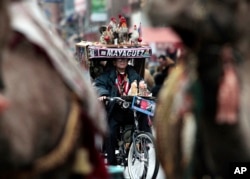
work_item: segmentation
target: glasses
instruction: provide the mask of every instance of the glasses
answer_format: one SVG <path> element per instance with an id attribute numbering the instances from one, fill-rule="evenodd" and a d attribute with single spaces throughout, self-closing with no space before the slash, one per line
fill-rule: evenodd
<path id="1" fill-rule="evenodd" d="M 115 60 L 118 62 L 128 61 L 128 59 L 124 58 L 120 59 Z"/>

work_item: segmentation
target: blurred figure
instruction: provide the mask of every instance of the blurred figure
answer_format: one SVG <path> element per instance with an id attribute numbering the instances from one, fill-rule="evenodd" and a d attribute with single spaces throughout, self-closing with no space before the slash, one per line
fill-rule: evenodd
<path id="1" fill-rule="evenodd" d="M 56 34 L 51 33 L 41 10 L 35 1 L 9 1 L 0 1 L 0 22 L 1 26 L 0 35 L 0 58 L 1 62 L 0 69 L 1 92 L 0 99 L 0 146 L 0 178 L 13 178 L 17 179 L 26 178 L 70 178 L 76 175 L 82 178 L 109 178 L 103 159 L 100 155 L 95 142 L 96 136 L 104 137 L 107 131 L 107 127 L 105 119 L 105 112 L 102 106 L 98 103 L 96 94 L 92 88 L 90 82 L 83 77 L 82 72 L 72 60 L 73 56 L 67 51 L 61 38 Z"/>
<path id="2" fill-rule="evenodd" d="M 233 176 L 233 167 L 227 167 L 236 162 L 239 164 L 250 161 L 250 144 L 249 140 L 250 112 L 249 108 L 250 104 L 250 99 L 249 90 L 250 86 L 249 77 L 250 56 L 249 51 L 250 48 L 249 13 L 250 2 L 246 0 L 218 1 L 198 1 L 195 4 L 193 0 L 182 0 L 178 1 L 166 0 L 156 0 L 148 3 L 146 10 L 152 22 L 155 26 L 162 24 L 167 24 L 175 30 L 182 39 L 187 51 L 183 61 L 186 63 L 179 63 L 175 69 L 170 75 L 167 85 L 164 85 L 159 95 L 159 102 L 161 106 L 156 110 L 155 121 L 158 153 L 167 178 L 221 178 L 226 179 Z M 242 53 L 243 59 L 237 59 L 235 54 L 238 50 Z"/>
<path id="3" fill-rule="evenodd" d="M 157 55 L 156 54 L 152 54 L 150 59 L 148 59 L 146 67 L 148 68 L 152 76 L 153 74 L 153 77 L 155 73 L 156 73 L 159 66 L 159 62 L 157 60 Z"/>
<path id="4" fill-rule="evenodd" d="M 152 96 L 157 97 L 159 92 L 161 88 L 165 78 L 164 78 L 162 74 L 159 73 L 154 76 L 154 80 L 155 84 L 151 90 L 152 94 Z"/>
<path id="5" fill-rule="evenodd" d="M 173 61 L 169 56 L 161 55 L 158 57 L 159 67 L 158 69 L 159 71 L 155 73 L 154 78 L 155 84 L 153 88 L 151 89 L 153 90 L 152 94 L 154 94 L 155 98 L 158 93 L 160 89 L 164 82 L 164 81 L 168 76 L 170 72 L 175 65 L 174 59 Z"/>
<path id="6" fill-rule="evenodd" d="M 174 61 L 175 64 L 177 60 L 177 50 L 178 52 L 177 48 L 176 48 L 172 45 L 170 46 L 166 49 L 167 56 Z"/>
<path id="7" fill-rule="evenodd" d="M 175 64 L 174 60 L 169 57 L 171 56 L 165 55 L 161 55 L 158 57 L 159 67 L 159 71 L 163 76 L 164 74 L 165 78 L 168 76 L 169 72 L 171 69 Z"/>
<path id="8" fill-rule="evenodd" d="M 150 69 L 145 68 L 144 75 L 144 79 L 146 83 L 149 90 L 151 91 L 151 90 L 155 84 L 154 79 L 149 70 Z"/>

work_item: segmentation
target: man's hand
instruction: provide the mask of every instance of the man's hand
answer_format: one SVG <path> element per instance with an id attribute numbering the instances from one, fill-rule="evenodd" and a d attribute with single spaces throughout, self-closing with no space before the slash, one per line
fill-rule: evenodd
<path id="1" fill-rule="evenodd" d="M 106 96 L 102 96 L 98 98 L 98 100 L 103 101 L 106 99 Z"/>

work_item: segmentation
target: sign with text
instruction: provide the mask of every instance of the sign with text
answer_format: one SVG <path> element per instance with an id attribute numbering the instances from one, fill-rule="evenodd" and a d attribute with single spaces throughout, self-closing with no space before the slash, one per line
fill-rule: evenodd
<path id="1" fill-rule="evenodd" d="M 152 53 L 150 47 L 132 48 L 103 48 L 89 47 L 89 56 L 90 60 L 92 58 L 150 58 Z"/>

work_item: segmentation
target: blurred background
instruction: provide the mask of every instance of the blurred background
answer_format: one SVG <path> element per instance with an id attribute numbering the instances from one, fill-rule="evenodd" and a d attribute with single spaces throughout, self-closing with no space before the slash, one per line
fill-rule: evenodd
<path id="1" fill-rule="evenodd" d="M 126 18 L 128 27 L 132 30 L 134 25 L 138 27 L 141 23 L 142 42 L 149 44 L 152 49 L 152 57 L 146 60 L 146 67 L 152 76 L 158 70 L 160 65 L 157 58 L 161 55 L 168 55 L 167 49 L 173 49 L 178 57 L 181 53 L 182 43 L 180 37 L 166 24 L 161 24 L 157 27 L 153 27 L 148 19 L 149 19 L 143 9 L 148 1 L 149 0 L 73 0 L 37 0 L 47 18 L 51 31 L 58 33 L 65 41 L 68 47 L 76 57 L 77 55 L 75 44 L 81 41 L 99 41 L 100 35 L 99 28 L 102 24 L 107 26 L 113 16 L 118 20 L 118 16 L 121 15 Z"/>
<path id="2" fill-rule="evenodd" d="M 114 17 L 118 19 L 118 14 L 123 15 L 127 20 L 129 28 L 135 25 L 139 25 L 141 22 L 142 28 L 142 32 L 143 42 L 149 43 L 152 49 L 153 54 L 152 60 L 154 60 L 154 55 L 158 56 L 159 55 L 166 52 L 165 51 L 168 46 L 173 46 L 177 48 L 181 47 L 181 40 L 165 23 L 158 27 L 151 27 L 150 23 L 145 13 L 141 10 L 147 1 L 145 0 L 124 0 L 120 1 L 114 0 L 37 0 L 48 18 L 50 25 L 51 29 L 59 33 L 65 40 L 72 49 L 74 49 L 74 44 L 82 40 L 87 41 L 98 41 L 100 36 L 99 29 L 100 25 L 107 25 L 109 22 L 111 17 Z"/>

